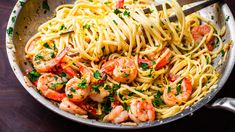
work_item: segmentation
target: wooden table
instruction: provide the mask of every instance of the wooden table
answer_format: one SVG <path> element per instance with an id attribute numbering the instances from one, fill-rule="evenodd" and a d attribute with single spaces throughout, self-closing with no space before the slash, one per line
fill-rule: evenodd
<path id="1" fill-rule="evenodd" d="M 32 132 L 47 131 L 49 132 L 54 131 L 66 131 L 70 130 L 75 131 L 80 131 L 101 130 L 103 129 L 91 127 L 73 122 L 58 115 L 49 110 L 43 106 L 30 96 L 21 85 L 16 78 L 9 65 L 7 58 L 5 47 L 5 32 L 8 19 L 10 13 L 14 5 L 17 0 L 0 0 L 0 132 L 12 131 L 23 132 L 28 131 Z M 204 107 L 193 114 L 193 116 L 188 116 L 184 118 L 166 125 L 158 127 L 148 129 L 144 129 L 144 131 L 185 131 L 189 132 L 196 131 L 212 131 L 235 132 L 235 114 L 222 110 L 215 110 L 209 109 Z M 235 97 L 235 72 L 234 70 L 229 79 L 221 91 L 216 98 L 226 96 L 231 97 Z M 235 1 L 230 0 L 226 0 L 226 1 L 235 15 Z"/>

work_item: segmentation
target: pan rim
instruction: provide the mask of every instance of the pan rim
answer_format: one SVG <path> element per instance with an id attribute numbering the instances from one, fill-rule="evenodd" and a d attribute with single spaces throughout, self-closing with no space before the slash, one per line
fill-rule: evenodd
<path id="1" fill-rule="evenodd" d="M 169 123 L 184 117 L 194 112 L 209 102 L 220 90 L 224 85 L 231 73 L 233 69 L 235 61 L 235 47 L 233 46 L 230 52 L 230 57 L 229 57 L 227 65 L 225 67 L 224 73 L 219 82 L 217 88 L 214 89 L 194 105 L 175 115 L 171 117 L 160 120 L 157 120 L 153 122 L 149 123 L 142 123 L 136 126 L 127 126 L 118 124 L 106 123 L 90 119 L 79 118 L 74 115 L 61 110 L 56 106 L 52 104 L 49 100 L 43 97 L 37 92 L 32 88 L 27 86 L 23 78 L 23 73 L 22 73 L 20 68 L 16 62 L 15 63 L 16 58 L 14 55 L 14 48 L 8 48 L 8 44 L 14 46 L 12 36 L 9 36 L 6 32 L 6 48 L 8 60 L 15 75 L 21 84 L 31 96 L 44 106 L 54 112 L 66 118 L 86 125 L 103 128 L 114 129 L 139 129 L 153 127 Z M 230 15 L 230 19 L 227 23 L 230 31 L 230 38 L 235 41 L 235 30 L 230 30 L 234 28 L 235 24 L 235 23 L 233 15 L 227 4 L 223 3 L 221 7 L 222 12 L 226 12 L 226 15 Z M 20 1 L 18 0 L 18 1 L 13 9 L 8 22 L 7 28 L 8 30 L 11 26 L 12 27 L 14 32 L 15 23 L 11 21 L 12 16 L 14 15 L 18 16 L 20 12 L 23 7 L 18 5 L 20 5 Z"/>

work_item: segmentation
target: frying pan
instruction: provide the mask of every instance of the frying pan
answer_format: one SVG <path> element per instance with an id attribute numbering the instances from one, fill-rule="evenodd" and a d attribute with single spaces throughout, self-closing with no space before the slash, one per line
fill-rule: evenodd
<path id="1" fill-rule="evenodd" d="M 144 128 L 156 126 L 171 122 L 186 116 L 192 113 L 208 103 L 220 90 L 223 86 L 227 80 L 234 66 L 235 60 L 235 47 L 233 46 L 230 50 L 229 54 L 226 60 L 222 65 L 218 65 L 218 61 L 220 57 L 220 55 L 215 59 L 213 61 L 213 65 L 220 74 L 221 75 L 217 85 L 214 89 L 194 105 L 185 109 L 185 110 L 171 117 L 154 121 L 155 122 L 142 123 L 136 126 L 127 126 L 118 124 L 114 124 L 101 122 L 91 119 L 86 119 L 78 117 L 74 115 L 61 110 L 52 102 L 42 96 L 32 87 L 27 86 L 24 80 L 25 70 L 28 66 L 29 68 L 27 61 L 24 56 L 24 47 L 29 38 L 35 34 L 39 25 L 48 20 L 49 17 L 53 16 L 53 12 L 56 7 L 64 3 L 72 3 L 76 0 L 47 0 L 49 5 L 49 9 L 42 4 L 44 0 L 19 0 L 16 4 L 13 10 L 9 19 L 6 36 L 6 48 L 9 61 L 12 68 L 16 76 L 25 89 L 39 102 L 45 106 L 49 109 L 62 116 L 77 122 L 93 126 L 105 128 L 120 129 L 131 129 Z M 213 15 L 213 22 L 216 23 L 216 26 L 221 28 L 225 24 L 227 25 L 227 29 L 226 34 L 223 38 L 224 41 L 235 40 L 235 22 L 232 14 L 229 8 L 225 3 L 222 2 L 218 4 L 204 9 L 199 13 L 203 16 L 210 19 L 211 19 Z M 229 110 L 235 113 L 235 99 L 229 98 L 222 98 L 212 103 L 211 107 L 221 108 Z M 188 0 L 191 2 L 195 2 L 195 0 Z M 186 2 L 185 1 L 178 1 L 180 2 Z"/>

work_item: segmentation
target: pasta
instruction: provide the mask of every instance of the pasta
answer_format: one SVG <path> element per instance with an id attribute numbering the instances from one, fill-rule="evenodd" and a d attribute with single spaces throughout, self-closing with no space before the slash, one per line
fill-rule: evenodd
<path id="1" fill-rule="evenodd" d="M 187 16 L 184 15 L 182 8 L 175 0 L 167 1 L 162 6 L 162 11 L 155 8 L 156 3 L 150 0 L 109 0 L 105 1 L 101 0 L 78 0 L 73 4 L 68 4 L 62 5 L 56 8 L 55 16 L 40 26 L 37 33 L 29 40 L 25 47 L 26 58 L 32 63 L 33 69 L 28 72 L 29 78 L 43 96 L 54 101 L 58 102 L 60 108 L 68 112 L 79 115 L 86 115 L 90 113 L 96 116 L 99 120 L 114 123 L 125 123 L 129 121 L 137 123 L 151 121 L 172 116 L 191 106 L 201 99 L 209 92 L 218 81 L 219 75 L 212 65 L 212 60 L 222 53 L 222 57 L 229 49 L 224 47 L 221 38 L 221 31 L 206 19 L 202 17 L 197 13 Z M 177 17 L 177 22 L 171 22 L 168 17 L 175 13 Z M 145 8 L 149 8 L 149 13 L 144 12 Z M 168 10 L 167 5 L 171 6 Z M 223 35 L 225 30 L 223 27 Z"/>

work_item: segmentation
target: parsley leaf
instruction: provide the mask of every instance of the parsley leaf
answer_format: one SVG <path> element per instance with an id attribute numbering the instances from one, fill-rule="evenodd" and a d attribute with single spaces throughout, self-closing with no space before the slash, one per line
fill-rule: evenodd
<path id="1" fill-rule="evenodd" d="M 129 110 L 130 108 L 130 106 L 129 106 L 125 103 L 124 102 L 123 106 L 125 110 Z"/>
<path id="2" fill-rule="evenodd" d="M 10 26 L 7 30 L 7 34 L 10 36 L 14 35 L 13 34 L 13 28 L 11 27 Z"/>
<path id="3" fill-rule="evenodd" d="M 44 58 L 41 54 L 37 54 L 35 57 L 35 60 L 44 59 Z"/>
<path id="4" fill-rule="evenodd" d="M 50 10 L 50 8 L 48 4 L 47 0 L 44 0 L 42 4 L 42 8 L 46 10 Z"/>
<path id="5" fill-rule="evenodd" d="M 33 82 L 37 80 L 41 75 L 40 73 L 35 70 L 32 71 L 28 73 L 29 77 L 29 79 Z"/>
<path id="6" fill-rule="evenodd" d="M 66 77 L 68 75 L 64 72 L 63 71 L 60 75 L 62 76 L 60 77 Z"/>
<path id="7" fill-rule="evenodd" d="M 113 21 L 117 26 L 118 24 L 114 19 Z"/>
<path id="8" fill-rule="evenodd" d="M 152 64 L 155 65 L 156 63 L 155 59 L 154 61 L 153 59 Z"/>
<path id="9" fill-rule="evenodd" d="M 120 13 L 122 13 L 117 7 L 114 11 L 114 12 L 116 15 Z"/>
<path id="10" fill-rule="evenodd" d="M 144 70 L 148 69 L 149 65 L 146 63 L 141 62 L 140 66 L 142 66 L 140 67 L 144 69 Z"/>
<path id="11" fill-rule="evenodd" d="M 84 80 L 83 80 L 79 83 L 78 84 L 79 89 L 80 88 L 84 88 L 84 89 L 88 87 L 87 84 L 87 82 L 85 78 Z"/>
<path id="12" fill-rule="evenodd" d="M 60 28 L 60 30 L 64 30 L 68 28 L 65 27 L 65 25 L 62 25 Z"/>
<path id="13" fill-rule="evenodd" d="M 101 77 L 99 71 L 97 69 L 94 73 L 94 77 L 97 79 L 101 79 L 99 78 Z"/>
<path id="14" fill-rule="evenodd" d="M 60 82 L 58 83 L 52 83 L 51 86 L 54 87 L 60 86 L 66 84 L 68 82 Z"/>
<path id="15" fill-rule="evenodd" d="M 153 104 L 156 108 L 157 107 L 163 104 L 163 100 L 161 98 L 162 94 L 159 90 L 156 95 L 155 94 Z"/>
<path id="16" fill-rule="evenodd" d="M 51 49 L 51 48 L 48 43 L 45 43 L 43 46 L 46 48 Z"/>
<path id="17" fill-rule="evenodd" d="M 99 86 L 97 85 L 92 85 L 92 89 L 97 93 L 100 93 Z"/>
<path id="18" fill-rule="evenodd" d="M 130 12 L 126 10 L 125 10 L 123 14 L 125 16 L 130 16 Z"/>
<path id="19" fill-rule="evenodd" d="M 125 73 L 123 77 L 125 77 L 123 78 L 127 77 L 131 75 L 129 73 Z"/>
<path id="20" fill-rule="evenodd" d="M 224 57 L 225 53 L 225 51 L 223 49 L 221 52 L 222 57 Z"/>
<path id="21" fill-rule="evenodd" d="M 72 86 L 70 89 L 71 92 L 76 93 L 76 91 Z"/>
<path id="22" fill-rule="evenodd" d="M 168 91 L 168 93 L 171 92 L 171 87 L 168 87 L 167 93 Z"/>
<path id="23" fill-rule="evenodd" d="M 73 95 L 72 94 L 68 94 L 67 97 L 69 98 L 73 98 Z"/>
<path id="24" fill-rule="evenodd" d="M 25 3 L 24 1 L 19 1 L 21 6 L 23 7 Z"/>
<path id="25" fill-rule="evenodd" d="M 108 98 L 110 102 L 114 102 L 116 100 L 111 96 L 108 97 Z"/>
<path id="26" fill-rule="evenodd" d="M 90 29 L 91 25 L 87 24 L 85 24 L 84 26 L 83 24 L 83 29 Z"/>
<path id="27" fill-rule="evenodd" d="M 15 16 L 11 18 L 12 22 L 14 23 L 16 20 L 16 16 Z"/>

